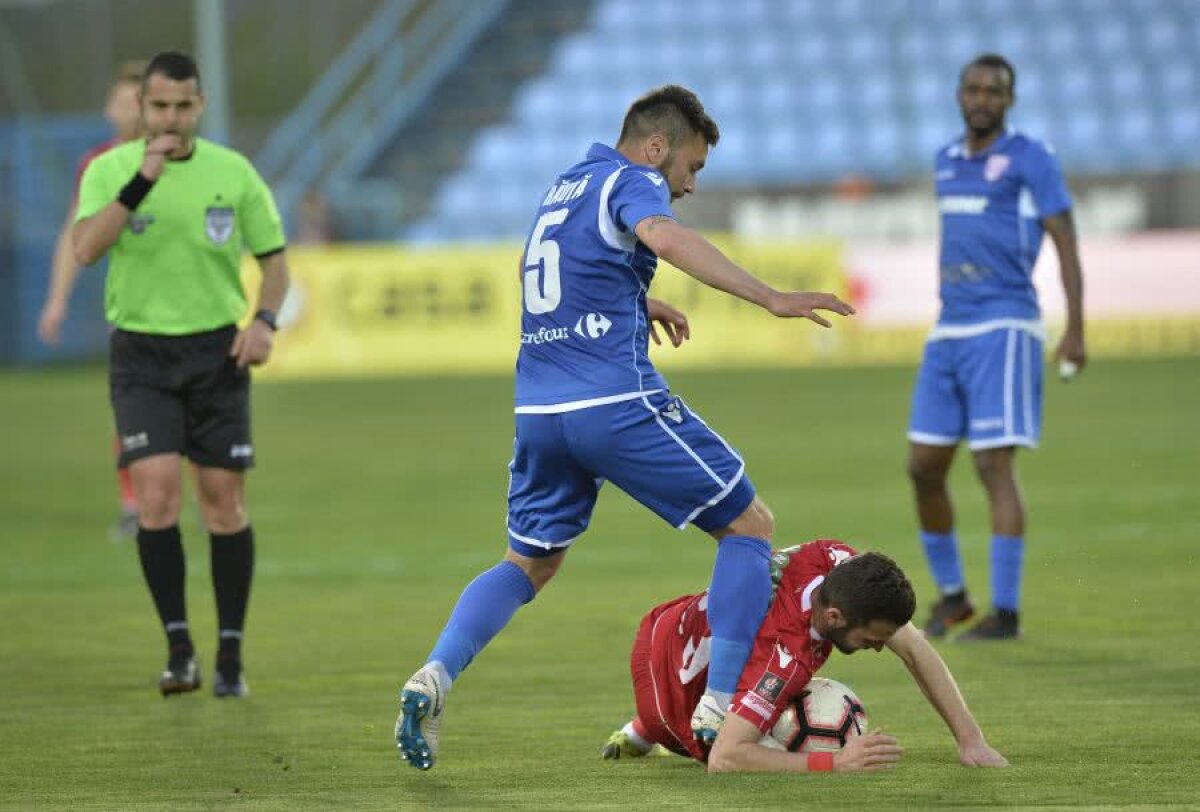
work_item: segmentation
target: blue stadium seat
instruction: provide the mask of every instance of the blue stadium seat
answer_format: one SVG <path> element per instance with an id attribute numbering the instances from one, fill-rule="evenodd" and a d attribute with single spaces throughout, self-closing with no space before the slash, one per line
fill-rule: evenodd
<path id="1" fill-rule="evenodd" d="M 1061 144 L 1061 117 L 1056 114 L 1056 107 L 1052 105 L 1044 105 L 1031 104 L 1022 99 L 1014 109 L 1011 118 L 1012 125 L 1018 130 L 1026 133 L 1033 137 L 1045 140 L 1053 144 Z"/>
<path id="2" fill-rule="evenodd" d="M 758 31 L 752 41 L 753 47 L 743 48 L 738 52 L 742 68 L 753 77 L 780 71 L 782 65 L 786 64 L 788 52 L 795 46 L 791 38 L 782 32 L 770 30 Z"/>
<path id="3" fill-rule="evenodd" d="M 704 102 L 720 126 L 725 122 L 735 121 L 744 115 L 745 107 L 746 81 L 737 79 L 732 77 L 716 79 L 704 98 Z"/>
<path id="4" fill-rule="evenodd" d="M 1132 38 L 1130 24 L 1119 16 L 1096 18 L 1090 27 L 1086 50 L 1089 61 L 1101 64 L 1115 58 L 1124 57 L 1132 46 Z"/>
<path id="5" fill-rule="evenodd" d="M 919 116 L 924 116 L 929 111 L 936 111 L 947 105 L 955 105 L 955 90 L 957 83 L 957 74 L 948 75 L 944 72 L 939 73 L 923 70 L 912 75 L 907 83 L 907 101 L 917 112 Z"/>
<path id="6" fill-rule="evenodd" d="M 1138 154 L 1151 155 L 1157 151 L 1157 129 L 1153 116 L 1148 108 L 1142 105 L 1131 105 L 1122 111 L 1120 116 L 1115 117 L 1115 134 L 1123 150 L 1133 160 Z"/>
<path id="7" fill-rule="evenodd" d="M 1064 141 L 1059 145 L 1063 159 L 1069 166 L 1072 162 L 1103 167 L 1111 165 L 1113 159 L 1109 153 L 1113 150 L 1116 142 L 1111 132 L 1105 125 L 1105 119 L 1098 109 L 1081 106 L 1066 117 L 1062 128 Z"/>
<path id="8" fill-rule="evenodd" d="M 467 163 L 484 171 L 494 171 L 503 172 L 506 168 L 517 164 L 524 160 L 524 151 L 519 143 L 515 129 L 509 125 L 501 125 L 488 128 L 478 135 L 467 152 Z"/>
<path id="9" fill-rule="evenodd" d="M 1174 53 L 1180 51 L 1184 44 L 1184 32 L 1181 31 L 1177 21 L 1167 14 L 1156 14 L 1145 19 L 1141 31 L 1143 43 L 1143 54 L 1155 54 Z"/>
<path id="10" fill-rule="evenodd" d="M 1057 93 L 1057 84 L 1053 76 L 1049 76 L 1039 63 L 1032 63 L 1023 70 L 1021 66 L 1013 65 L 1017 72 L 1017 105 L 1023 105 L 1027 102 L 1034 106 L 1049 105 L 1057 105 L 1059 101 Z"/>
<path id="11" fill-rule="evenodd" d="M 441 219 L 453 222 L 475 218 L 479 209 L 476 194 L 476 185 L 468 171 L 459 171 L 441 185 L 433 207 Z"/>
<path id="12" fill-rule="evenodd" d="M 740 0 L 734 3 L 727 0 L 719 0 L 720 4 L 726 11 L 727 15 L 731 14 L 733 19 L 750 28 L 765 30 L 777 27 L 780 15 L 786 12 L 786 8 L 781 10 L 776 0 Z"/>
<path id="13" fill-rule="evenodd" d="M 807 107 L 814 116 L 823 117 L 828 115 L 847 99 L 853 86 L 847 87 L 842 84 L 837 76 L 831 72 L 813 76 L 804 89 L 804 96 Z"/>
<path id="14" fill-rule="evenodd" d="M 561 169 L 578 159 L 593 139 L 613 143 L 623 111 L 636 96 L 661 83 L 678 82 L 697 89 L 724 133 L 701 183 L 740 186 L 758 183 L 786 186 L 866 172 L 877 178 L 927 176 L 933 152 L 963 130 L 955 95 L 961 65 L 983 51 L 997 51 L 1014 61 L 1018 76 L 1013 125 L 1057 144 L 1068 169 L 1101 172 L 1200 164 L 1200 0 L 847 0 L 595 0 L 588 26 L 559 43 L 545 72 L 518 90 L 508 121 L 481 131 L 466 156 L 465 169 L 447 181 L 437 199 L 436 218 L 420 225 L 417 233 L 524 233 L 533 200 Z M 470 192 L 485 179 L 498 189 L 484 223 L 444 225 L 438 218 L 462 217 Z"/>
<path id="15" fill-rule="evenodd" d="M 1110 102 L 1116 105 L 1124 105 L 1138 102 L 1151 90 L 1148 86 L 1144 67 L 1140 62 L 1133 59 L 1128 59 L 1111 64 L 1105 74 Z"/>
<path id="16" fill-rule="evenodd" d="M 909 148 L 915 152 L 917 159 L 925 165 L 931 166 L 933 157 L 937 150 L 946 145 L 963 132 L 962 121 L 956 108 L 950 107 L 945 110 L 931 111 L 919 116 L 909 127 Z"/>
<path id="17" fill-rule="evenodd" d="M 700 176 L 700 185 L 735 183 L 753 170 L 755 161 L 759 159 L 757 145 L 759 134 L 753 133 L 738 121 L 731 121 L 728 126 L 722 125 L 720 141 L 711 153 L 705 169 Z"/>
<path id="18" fill-rule="evenodd" d="M 1175 107 L 1167 109 L 1165 129 L 1167 136 L 1167 142 L 1172 153 L 1187 166 L 1200 166 L 1200 109 L 1193 107 Z"/>
<path id="19" fill-rule="evenodd" d="M 868 29 L 859 29 L 848 33 L 847 37 L 840 43 L 841 47 L 837 49 L 842 59 L 861 68 L 872 68 L 885 65 L 891 49 L 885 32 Z"/>
<path id="20" fill-rule="evenodd" d="M 597 3 L 593 19 L 593 29 L 608 35 L 615 34 L 620 35 L 642 25 L 642 17 L 641 10 L 643 3 L 639 0 L 607 0 Z"/>
<path id="21" fill-rule="evenodd" d="M 896 41 L 896 54 L 906 65 L 921 65 L 934 53 L 937 47 L 937 38 L 936 31 L 931 27 L 914 24 L 905 27 L 898 35 Z"/>
<path id="22" fill-rule="evenodd" d="M 804 99 L 798 81 L 792 77 L 776 73 L 776 76 L 763 78 L 758 94 L 763 109 L 769 114 L 776 114 L 790 118 L 796 114 Z"/>
<path id="23" fill-rule="evenodd" d="M 559 75 L 573 78 L 577 77 L 584 80 L 606 64 L 606 54 L 602 43 L 589 33 L 572 35 L 559 43 L 555 50 L 551 64 L 552 70 Z"/>
<path id="24" fill-rule="evenodd" d="M 861 130 L 858 140 L 857 155 L 864 168 L 870 170 L 877 175 L 889 173 L 899 160 L 901 152 L 901 143 L 900 128 L 892 117 L 879 117 Z"/>
<path id="25" fill-rule="evenodd" d="M 1083 42 L 1079 30 L 1070 17 L 1060 19 L 1055 18 L 1047 21 L 1045 28 L 1039 31 L 1042 57 L 1054 60 L 1057 64 L 1066 64 L 1075 59 L 1079 59 L 1084 52 Z"/>
<path id="26" fill-rule="evenodd" d="M 975 15 L 984 20 L 990 25 L 1010 21 L 1019 15 L 1014 13 L 1015 9 L 1011 0 L 976 0 L 969 9 L 960 9 L 967 14 Z"/>
<path id="27" fill-rule="evenodd" d="M 845 83 L 846 87 L 853 88 L 852 101 L 870 117 L 893 112 L 899 95 L 899 90 L 891 71 L 880 71 L 862 76 L 859 80 L 848 79 Z"/>
<path id="28" fill-rule="evenodd" d="M 1079 17 L 1094 24 L 1103 20 L 1119 17 L 1124 9 L 1129 4 L 1124 0 L 1075 0 L 1073 10 Z"/>
<path id="29" fill-rule="evenodd" d="M 805 154 L 804 159 L 813 161 L 825 179 L 834 179 L 844 173 L 855 169 L 853 126 L 842 120 L 829 120 L 815 132 L 815 153 Z"/>
<path id="30" fill-rule="evenodd" d="M 1098 76 L 1095 65 L 1089 62 L 1064 65 L 1055 77 L 1055 88 L 1056 94 L 1061 101 L 1067 104 L 1083 102 L 1093 97 L 1100 89 L 1097 85 Z"/>
<path id="31" fill-rule="evenodd" d="M 1010 19 L 1006 20 L 1002 19 L 997 21 L 989 30 L 986 49 L 1001 54 L 1010 60 L 1020 74 L 1022 67 L 1031 61 L 1034 50 L 1034 35 L 1026 25 L 1021 25 L 1018 21 Z"/>
<path id="32" fill-rule="evenodd" d="M 526 122 L 543 122 L 554 118 L 558 113 L 562 99 L 567 95 L 550 76 L 540 77 L 525 84 L 518 92 L 514 104 L 513 113 L 516 120 Z"/>
<path id="33" fill-rule="evenodd" d="M 829 64 L 835 57 L 835 51 L 838 45 L 827 37 L 823 37 L 816 31 L 806 31 L 796 38 L 786 56 L 787 62 L 794 70 L 802 71 L 810 77 L 827 69 Z"/>
<path id="34" fill-rule="evenodd" d="M 1200 96 L 1200 65 L 1195 62 L 1173 61 L 1160 66 L 1153 81 L 1156 86 L 1159 95 L 1170 106 L 1177 104 L 1179 100 Z"/>

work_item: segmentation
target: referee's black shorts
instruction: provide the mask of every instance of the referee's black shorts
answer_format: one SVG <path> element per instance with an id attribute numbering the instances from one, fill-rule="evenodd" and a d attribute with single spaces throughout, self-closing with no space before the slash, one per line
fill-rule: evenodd
<path id="1" fill-rule="evenodd" d="M 238 367 L 229 353 L 237 332 L 235 324 L 209 331 L 179 336 L 138 333 L 117 329 L 111 334 L 109 375 L 110 393 L 121 449 L 118 465 L 123 468 L 135 460 L 163 453 L 181 453 L 199 466 L 245 471 L 255 463 L 250 426 L 250 370 Z"/>

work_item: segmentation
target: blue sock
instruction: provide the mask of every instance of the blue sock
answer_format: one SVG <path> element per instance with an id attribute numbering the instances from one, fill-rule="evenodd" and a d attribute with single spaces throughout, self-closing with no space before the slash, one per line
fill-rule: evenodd
<path id="1" fill-rule="evenodd" d="M 965 588 L 956 535 L 953 530 L 947 533 L 938 533 L 921 530 L 920 536 L 927 560 L 936 583 L 942 594 L 950 594 L 961 591 Z"/>
<path id="2" fill-rule="evenodd" d="M 727 536 L 719 542 L 708 599 L 708 619 L 712 634 L 708 680 L 708 691 L 729 694 L 734 692 L 771 599 L 770 545 L 763 539 L 744 536 Z"/>
<path id="3" fill-rule="evenodd" d="M 993 603 L 997 609 L 1018 611 L 1024 547 L 1023 537 L 993 535 L 991 545 L 991 571 Z"/>
<path id="4" fill-rule="evenodd" d="M 452 679 L 457 678 L 480 650 L 505 626 L 520 607 L 533 599 L 535 595 L 533 584 L 523 570 L 513 562 L 504 561 L 476 577 L 464 590 L 426 662 L 441 662 Z"/>

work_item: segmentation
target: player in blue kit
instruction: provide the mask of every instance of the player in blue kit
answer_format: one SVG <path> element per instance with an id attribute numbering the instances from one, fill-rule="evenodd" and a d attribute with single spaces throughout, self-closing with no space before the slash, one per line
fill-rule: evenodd
<path id="1" fill-rule="evenodd" d="M 941 637 L 974 615 L 962 572 L 947 478 L 958 444 L 965 439 L 988 497 L 992 521 L 991 564 L 993 611 L 957 639 L 963 641 L 1012 639 L 1021 636 L 1018 613 L 1025 530 L 1025 510 L 1015 471 L 1016 448 L 1037 446 L 1040 437 L 1044 332 L 1032 274 L 1044 232 L 1050 235 L 1057 251 L 1067 306 L 1067 326 L 1054 354 L 1066 380 L 1086 363 L 1082 274 L 1071 210 L 1072 202 L 1056 158 L 1046 144 L 1005 127 L 1005 114 L 1014 102 L 1015 72 L 1005 58 L 987 53 L 973 60 L 961 72 L 958 98 L 966 128 L 964 136 L 937 152 L 936 189 L 941 217 L 940 316 L 927 341 L 913 394 L 908 472 L 914 486 L 923 546 L 941 596 L 924 628 L 928 637 Z"/>
<path id="2" fill-rule="evenodd" d="M 423 770 L 433 767 L 447 690 L 470 661 L 557 572 L 569 548 L 587 528 L 601 485 L 608 480 L 679 529 L 692 523 L 719 541 L 708 607 L 713 635 L 708 689 L 692 718 L 697 737 L 711 744 L 723 718 L 769 602 L 772 513 L 756 494 L 737 451 L 674 395 L 648 358 L 648 338 L 659 342 L 656 321 L 676 348 L 690 336 L 685 314 L 647 296 L 660 257 L 702 282 L 760 306 L 777 317 L 803 317 L 829 327 L 816 309 L 848 315 L 854 310 L 832 294 L 776 291 L 675 220 L 670 202 L 690 193 L 720 132 L 693 92 L 678 86 L 664 86 L 637 100 L 627 112 L 616 148 L 594 143 L 584 160 L 561 174 L 544 195 L 526 244 L 520 270 L 523 298 L 521 345 L 516 368 L 516 432 L 508 498 L 508 547 L 503 562 L 472 580 L 462 594 L 427 661 L 403 687 L 395 737 L 403 760 Z"/>

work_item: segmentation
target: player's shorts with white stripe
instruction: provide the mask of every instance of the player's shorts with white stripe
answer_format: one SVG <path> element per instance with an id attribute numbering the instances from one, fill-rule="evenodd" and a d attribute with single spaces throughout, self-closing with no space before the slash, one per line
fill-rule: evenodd
<path id="1" fill-rule="evenodd" d="M 755 494 L 740 454 L 677 397 L 659 391 L 623 401 L 553 414 L 517 413 L 508 502 L 508 530 L 511 549 L 526 556 L 545 556 L 566 548 L 587 528 L 601 485 L 608 480 L 675 527 L 682 528 L 690 523 L 707 532 L 726 527 L 749 507 Z"/>
<path id="2" fill-rule="evenodd" d="M 913 442 L 931 445 L 954 445 L 965 439 L 972 450 L 1013 446 L 1037 447 L 1040 438 L 1043 380 L 1043 340 L 1037 327 L 1017 325 L 1000 327 L 973 335 L 954 336 L 954 328 L 937 327 L 926 345 L 913 394 L 912 411 L 908 437 Z"/>

